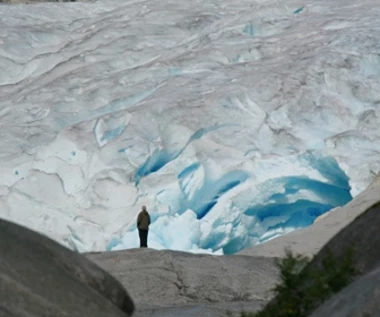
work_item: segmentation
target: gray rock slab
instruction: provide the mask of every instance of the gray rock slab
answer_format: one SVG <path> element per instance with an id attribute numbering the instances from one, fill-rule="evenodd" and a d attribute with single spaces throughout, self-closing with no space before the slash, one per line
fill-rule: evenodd
<path id="1" fill-rule="evenodd" d="M 127 287 L 137 307 L 137 315 L 144 310 L 164 308 L 169 311 L 176 311 L 177 307 L 173 308 L 167 308 L 176 305 L 185 305 L 198 304 L 185 309 L 195 312 L 199 309 L 208 310 L 213 308 L 197 305 L 201 303 L 209 305 L 215 303 L 258 302 L 268 301 L 272 296 L 270 290 L 277 281 L 277 272 L 273 258 L 238 256 L 216 256 L 164 250 L 160 251 L 149 249 L 132 249 L 128 250 L 99 253 L 88 253 L 87 257 L 114 275 Z"/>
<path id="2" fill-rule="evenodd" d="M 123 317 L 130 316 L 134 309 L 134 305 L 126 290 L 115 278 L 82 255 L 66 248 L 44 236 L 21 226 L 4 220 L 0 220 L 0 316 L 25 317 L 82 317 L 86 316 L 97 317 Z"/>
<path id="3" fill-rule="evenodd" d="M 262 307 L 265 302 L 261 301 L 253 301 L 251 302 L 232 302 L 210 303 L 209 304 L 201 303 L 191 304 L 178 306 L 168 307 L 161 307 L 150 309 L 140 310 L 136 311 L 135 317 L 225 317 L 228 310 L 234 313 L 238 313 L 243 310 L 249 312 L 256 311 Z"/>

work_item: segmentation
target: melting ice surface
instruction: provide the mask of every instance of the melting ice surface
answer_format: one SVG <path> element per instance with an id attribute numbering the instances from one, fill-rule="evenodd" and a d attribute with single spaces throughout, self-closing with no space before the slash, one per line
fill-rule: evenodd
<path id="1" fill-rule="evenodd" d="M 147 205 L 152 217 L 149 247 L 229 254 L 310 224 L 321 214 L 346 203 L 366 187 L 380 168 L 380 7 L 372 0 L 312 1 L 286 0 L 192 1 L 103 0 L 89 3 L 44 3 L 33 5 L 0 5 L 0 216 L 42 232 L 73 249 L 81 251 L 125 249 L 138 246 L 135 219 L 142 204 Z"/>

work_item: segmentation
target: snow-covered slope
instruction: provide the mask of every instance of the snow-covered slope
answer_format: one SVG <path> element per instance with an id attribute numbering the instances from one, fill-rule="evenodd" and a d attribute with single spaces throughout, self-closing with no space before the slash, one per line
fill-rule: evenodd
<path id="1" fill-rule="evenodd" d="M 311 224 L 315 218 L 330 209 L 346 203 L 366 187 L 380 168 L 380 23 L 380 7 L 376 0 L 263 1 L 135 1 L 108 0 L 92 3 L 79 3 L 0 6 L 0 216 L 41 231 L 72 248 L 82 251 L 136 247 L 135 217 L 141 205 L 146 204 L 151 212 L 153 222 L 149 238 L 151 247 L 222 253 L 232 253 L 280 234 Z"/>

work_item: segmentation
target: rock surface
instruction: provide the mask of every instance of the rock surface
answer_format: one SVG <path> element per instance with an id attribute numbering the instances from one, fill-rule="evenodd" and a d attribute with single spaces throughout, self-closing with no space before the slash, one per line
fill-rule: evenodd
<path id="1" fill-rule="evenodd" d="M 379 233 L 380 223 L 380 201 L 369 208 L 332 238 L 320 251 L 312 261 L 311 265 L 318 265 L 321 263 L 321 259 L 330 251 L 335 255 L 333 256 L 341 257 L 348 248 L 352 246 L 355 246 L 354 257 L 354 264 L 362 276 L 380 266 L 380 237 Z"/>
<path id="2" fill-rule="evenodd" d="M 81 317 L 85 316 L 98 317 L 122 317 L 131 316 L 134 309 L 134 304 L 123 286 L 112 276 L 87 259 L 82 255 L 69 250 L 50 239 L 35 232 L 8 221 L 0 220 L 0 317 L 39 317 L 43 316 L 66 317 Z"/>
<path id="3" fill-rule="evenodd" d="M 358 280 L 350 285 L 319 307 L 310 317 L 376 317 L 380 316 L 380 266 L 378 268 L 362 277 Z"/>
<path id="4" fill-rule="evenodd" d="M 160 251 L 149 249 L 133 249 L 129 250 L 100 253 L 88 253 L 87 257 L 114 275 L 128 288 L 137 308 L 136 316 L 221 316 L 227 309 L 239 310 L 243 307 L 250 310 L 257 309 L 271 298 L 270 290 L 275 284 L 277 277 L 277 273 L 273 258 L 237 256 L 216 256 L 170 251 Z"/>
<path id="5" fill-rule="evenodd" d="M 344 228 L 366 210 L 375 204 L 380 201 L 380 175 L 378 175 L 369 187 L 346 205 L 331 211 L 324 216 L 319 218 L 313 225 L 290 233 L 243 251 L 238 254 L 243 255 L 248 255 L 272 257 L 270 256 L 280 257 L 284 255 L 284 250 L 287 246 L 294 252 L 310 256 L 317 254 L 326 243 L 335 236 L 338 232 Z"/>
<path id="6" fill-rule="evenodd" d="M 133 317 L 226 317 L 227 310 L 237 314 L 243 310 L 251 312 L 256 311 L 262 306 L 261 302 L 254 301 L 252 302 L 232 302 L 210 303 L 197 303 L 177 306 L 142 309 L 137 310 Z"/>

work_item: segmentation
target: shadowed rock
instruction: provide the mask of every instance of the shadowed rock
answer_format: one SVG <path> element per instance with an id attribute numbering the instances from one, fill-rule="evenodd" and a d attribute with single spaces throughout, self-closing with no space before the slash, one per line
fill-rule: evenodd
<path id="1" fill-rule="evenodd" d="M 26 316 L 31 317 L 50 316 L 59 317 L 63 316 L 78 317 L 88 316 L 95 317 L 121 317 L 131 316 L 134 309 L 134 305 L 126 290 L 115 278 L 81 255 L 69 250 L 52 240 L 26 228 L 4 220 L 0 220 L 0 316 L 8 316 L 17 317 Z"/>
<path id="2" fill-rule="evenodd" d="M 350 299 L 355 290 L 357 294 L 365 292 L 369 294 L 368 301 L 361 298 L 357 301 L 358 305 L 369 308 L 378 309 L 380 306 L 371 307 L 379 298 L 380 287 L 372 282 L 380 279 L 380 273 L 379 269 L 380 265 L 380 235 L 378 234 L 380 226 L 380 201 L 369 208 L 332 238 L 320 251 L 313 259 L 310 264 L 311 268 L 318 267 L 322 267 L 322 261 L 330 252 L 337 258 L 343 258 L 344 254 L 350 247 L 354 247 L 353 260 L 354 267 L 358 270 L 358 274 L 355 278 L 362 282 L 356 282 L 352 284 L 346 289 L 342 290 L 335 298 L 335 303 L 339 303 L 339 307 L 334 304 L 328 304 L 325 309 L 331 310 L 331 313 L 342 313 L 335 316 L 367 316 L 362 314 L 352 315 L 348 313 L 352 308 Z M 374 281 L 367 277 L 367 274 L 373 270 L 377 270 L 373 273 L 368 276 L 373 276 Z M 330 314 L 322 315 L 317 316 L 333 316 Z M 369 314 L 368 316 L 379 316 L 377 315 Z M 366 278 L 360 278 L 365 274 Z M 379 309 L 376 314 L 380 314 Z M 321 303 L 324 308 L 325 306 Z"/>
<path id="3" fill-rule="evenodd" d="M 342 257 L 344 253 L 349 247 L 353 246 L 355 247 L 354 256 L 355 267 L 359 270 L 361 276 L 380 266 L 380 237 L 379 233 L 380 223 L 380 201 L 369 208 L 343 229 L 336 235 L 324 246 L 313 260 L 311 265 L 320 265 L 322 260 L 330 250 L 336 257 Z"/>
<path id="4" fill-rule="evenodd" d="M 349 317 L 353 316 L 370 317 L 380 316 L 380 267 L 367 274 L 344 289 L 318 308 L 310 317 Z"/>

